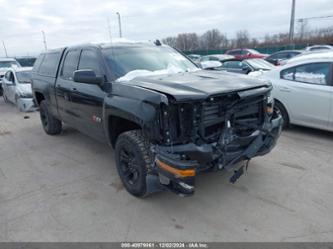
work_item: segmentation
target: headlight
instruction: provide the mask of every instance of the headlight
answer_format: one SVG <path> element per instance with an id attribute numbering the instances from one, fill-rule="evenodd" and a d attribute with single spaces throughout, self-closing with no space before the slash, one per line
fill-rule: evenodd
<path id="1" fill-rule="evenodd" d="M 274 99 L 272 95 L 272 92 L 270 91 L 267 96 L 267 100 L 266 111 L 267 114 L 272 115 L 274 110 Z"/>

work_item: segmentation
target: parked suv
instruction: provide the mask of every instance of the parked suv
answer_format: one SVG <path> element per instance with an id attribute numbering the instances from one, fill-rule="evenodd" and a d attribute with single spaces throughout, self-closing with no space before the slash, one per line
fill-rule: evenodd
<path id="1" fill-rule="evenodd" d="M 63 48 L 41 54 L 35 63 L 32 83 L 34 96 L 40 108 L 40 116 L 43 128 L 47 134 L 54 135 L 61 133 L 63 122 L 101 141 L 107 142 L 115 148 L 115 159 L 119 175 L 126 189 L 133 195 L 142 197 L 159 189 L 168 189 L 180 195 L 190 195 L 194 193 L 195 177 L 201 171 L 216 169 L 225 169 L 233 172 L 230 181 L 235 182 L 243 172 L 244 164 L 254 157 L 268 153 L 274 146 L 281 130 L 281 117 L 273 111 L 273 102 L 270 93 L 272 88 L 270 83 L 222 72 L 201 70 L 195 64 L 173 49 L 158 42 L 156 44 L 144 43 L 119 43 L 96 45 L 87 45 Z"/>

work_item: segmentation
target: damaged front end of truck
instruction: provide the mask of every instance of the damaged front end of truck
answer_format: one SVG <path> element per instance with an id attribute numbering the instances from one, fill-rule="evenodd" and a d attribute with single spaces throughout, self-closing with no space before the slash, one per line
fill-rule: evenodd
<path id="1" fill-rule="evenodd" d="M 272 86 L 268 85 L 248 90 L 244 90 L 212 95 L 203 101 L 196 100 L 182 101 L 170 100 L 168 104 L 161 104 L 157 124 L 159 131 L 158 143 L 153 145 L 153 150 L 155 157 L 154 174 L 158 176 L 159 181 L 162 186 L 180 195 L 185 196 L 193 194 L 195 189 L 195 178 L 198 173 L 208 170 L 225 170 L 233 172 L 229 182 L 234 183 L 243 173 L 248 163 L 253 157 L 264 155 L 272 150 L 281 132 L 282 122 L 281 116 L 274 111 L 274 102 L 271 96 Z"/>

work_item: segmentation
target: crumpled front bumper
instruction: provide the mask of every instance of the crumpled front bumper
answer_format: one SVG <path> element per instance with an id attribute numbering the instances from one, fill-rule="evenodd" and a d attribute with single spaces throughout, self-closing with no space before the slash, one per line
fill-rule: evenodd
<path id="1" fill-rule="evenodd" d="M 220 139 L 217 143 L 199 145 L 193 144 L 189 144 L 173 146 L 155 146 L 156 155 L 155 168 L 161 185 L 166 188 L 180 195 L 186 196 L 194 193 L 195 181 L 196 174 L 210 168 L 221 169 L 225 169 L 229 171 L 234 171 L 234 174 L 229 181 L 234 182 L 243 174 L 244 162 L 256 156 L 264 155 L 270 152 L 274 147 L 280 135 L 282 127 L 282 117 L 276 114 L 272 120 L 265 122 L 260 130 L 256 130 L 248 136 L 244 137 L 240 137 L 235 135 L 225 136 L 226 139 Z"/>

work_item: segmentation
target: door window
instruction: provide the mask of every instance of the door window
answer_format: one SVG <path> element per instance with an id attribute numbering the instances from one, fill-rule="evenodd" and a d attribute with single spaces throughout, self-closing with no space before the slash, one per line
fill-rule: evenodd
<path id="1" fill-rule="evenodd" d="M 232 50 L 227 53 L 230 55 L 237 55 L 241 54 L 241 51 L 239 50 Z"/>
<path id="2" fill-rule="evenodd" d="M 276 59 L 286 59 L 287 57 L 287 53 L 284 53 L 282 52 L 278 54 Z"/>
<path id="3" fill-rule="evenodd" d="M 325 85 L 329 85 L 330 83 L 330 67 L 331 67 L 330 63 L 309 63 L 311 64 L 307 64 L 287 69 L 282 71 L 281 74 L 281 78 L 283 79 L 300 82 L 314 84 Z"/>
<path id="4" fill-rule="evenodd" d="M 14 84 L 15 82 L 14 76 L 13 72 L 9 71 L 5 74 L 5 77 L 6 79 Z"/>
<path id="5" fill-rule="evenodd" d="M 223 67 L 227 68 L 236 69 L 240 69 L 242 68 L 244 64 L 240 61 L 229 61 L 224 63 L 223 62 Z"/>
<path id="6" fill-rule="evenodd" d="M 241 50 L 241 54 L 240 52 L 241 55 L 246 55 L 251 54 L 248 50 Z"/>
<path id="7" fill-rule="evenodd" d="M 275 54 L 270 56 L 266 59 L 272 60 L 275 60 L 279 58 L 280 54 Z"/>
<path id="8" fill-rule="evenodd" d="M 100 67 L 99 58 L 97 54 L 92 50 L 83 50 L 81 54 L 79 65 L 79 70 L 85 69 L 89 69 L 94 71 L 97 76 L 100 76 L 102 73 Z"/>
<path id="9" fill-rule="evenodd" d="M 67 52 L 63 65 L 61 72 L 62 79 L 63 78 L 68 80 L 72 80 L 73 78 L 73 72 L 77 70 L 80 53 L 80 51 L 78 50 L 71 50 Z"/>
<path id="10" fill-rule="evenodd" d="M 202 61 L 209 61 L 210 58 L 208 56 L 204 56 L 199 60 Z"/>
<path id="11" fill-rule="evenodd" d="M 220 60 L 216 57 L 213 57 L 213 56 L 208 59 L 211 61 L 218 61 Z"/>

